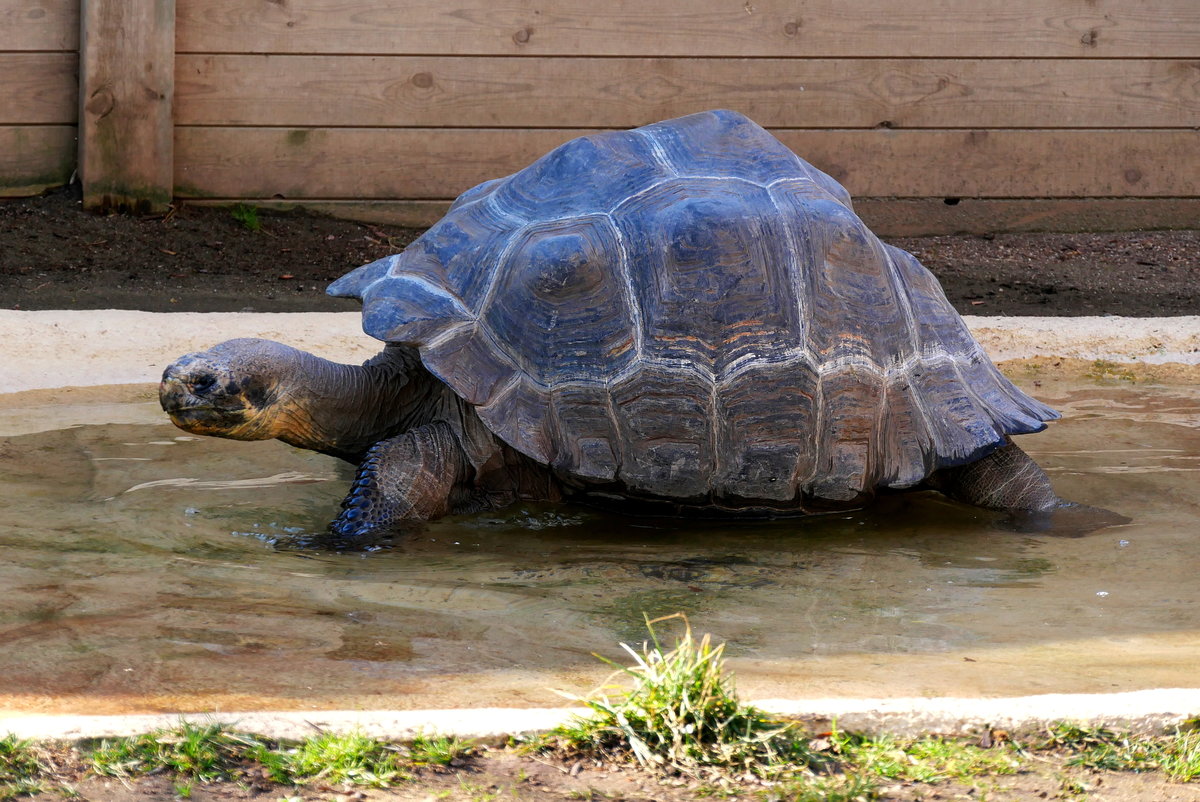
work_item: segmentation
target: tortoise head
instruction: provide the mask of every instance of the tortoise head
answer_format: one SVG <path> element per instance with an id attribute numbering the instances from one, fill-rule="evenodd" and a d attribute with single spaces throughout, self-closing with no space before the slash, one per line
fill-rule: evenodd
<path id="1" fill-rule="evenodd" d="M 287 387 L 299 364 L 300 352 L 282 344 L 260 339 L 235 339 L 220 344 L 206 351 L 184 355 L 166 368 L 159 389 L 160 404 L 175 425 L 189 432 L 243 440 L 268 439 L 279 436 L 281 412 L 288 396 Z"/>

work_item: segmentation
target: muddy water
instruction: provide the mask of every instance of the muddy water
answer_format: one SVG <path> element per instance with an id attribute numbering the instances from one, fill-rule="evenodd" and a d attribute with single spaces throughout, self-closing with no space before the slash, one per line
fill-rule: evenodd
<path id="1" fill-rule="evenodd" d="M 750 697 L 997 695 L 1195 686 L 1200 654 L 1200 390 L 1179 386 L 1143 387 L 1117 381 L 1035 389 L 1065 412 L 1065 420 L 1021 442 L 1050 472 L 1061 496 L 1123 512 L 1133 522 L 1075 540 L 1016 530 L 1003 516 L 950 503 L 931 493 L 890 497 L 868 511 L 812 519 L 738 525 L 627 519 L 569 506 L 531 506 L 437 522 L 392 550 L 344 555 L 288 546 L 332 518 L 351 475 L 348 466 L 273 442 L 251 444 L 192 438 L 165 424 L 146 391 L 78 390 L 52 401 L 35 395 L 0 405 L 0 713 L 557 705 L 551 687 L 583 692 L 608 674 L 590 653 L 620 657 L 617 641 L 643 638 L 642 617 L 685 611 L 695 628 L 727 642 L 741 690 Z"/>

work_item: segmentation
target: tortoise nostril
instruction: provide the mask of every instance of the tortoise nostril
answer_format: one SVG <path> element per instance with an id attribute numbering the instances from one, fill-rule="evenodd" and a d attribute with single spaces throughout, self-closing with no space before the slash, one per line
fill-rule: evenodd
<path id="1" fill-rule="evenodd" d="M 200 373 L 186 378 L 185 383 L 191 392 L 198 393 L 207 392 L 213 388 L 217 381 L 215 376 L 209 373 Z"/>

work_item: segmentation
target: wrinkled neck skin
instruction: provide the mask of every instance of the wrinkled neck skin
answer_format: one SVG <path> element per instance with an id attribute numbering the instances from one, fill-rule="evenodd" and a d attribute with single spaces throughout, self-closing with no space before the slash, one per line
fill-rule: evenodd
<path id="1" fill-rule="evenodd" d="M 291 445 L 324 453 L 358 464 L 371 446 L 381 440 L 436 420 L 461 421 L 466 413 L 463 402 L 424 368 L 414 350 L 400 346 L 388 346 L 382 353 L 360 366 L 340 364 L 300 351 L 295 351 L 297 363 L 287 378 L 280 382 L 273 425 L 277 438 Z M 462 432 L 461 422 L 454 429 Z"/>

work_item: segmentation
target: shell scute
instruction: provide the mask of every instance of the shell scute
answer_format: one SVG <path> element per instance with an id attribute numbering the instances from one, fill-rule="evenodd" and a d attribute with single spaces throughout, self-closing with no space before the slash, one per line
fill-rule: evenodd
<path id="1" fill-rule="evenodd" d="M 518 374 L 518 378 L 490 396 L 490 402 L 477 408 L 478 415 L 490 429 L 519 451 L 545 464 L 553 463 L 557 450 L 557 439 L 551 428 L 551 421 L 545 413 L 547 391 L 533 382 L 527 377 Z"/>
<path id="2" fill-rule="evenodd" d="M 715 469 L 713 397 L 713 385 L 708 377 L 683 365 L 665 365 L 643 362 L 641 370 L 615 384 L 611 391 L 623 456 L 619 476 L 633 491 L 681 499 L 699 499 L 709 490 L 709 480 Z"/>
<path id="3" fill-rule="evenodd" d="M 603 364 L 608 373 L 617 373 L 637 356 L 630 347 L 630 333 L 636 324 L 630 305 L 629 290 L 613 263 L 619 250 L 616 233 L 606 215 L 593 215 L 549 221 L 525 228 L 514 236 L 514 243 L 495 270 L 495 283 L 480 319 L 513 362 L 545 389 L 570 381 L 603 381 L 596 368 Z"/>
<path id="4" fill-rule="evenodd" d="M 568 383 L 555 388 L 551 393 L 551 416 L 555 423 L 559 451 L 551 465 L 565 474 L 596 482 L 609 482 L 616 478 L 622 460 L 622 453 L 618 428 L 612 413 L 612 401 L 607 385 L 576 383 Z"/>
<path id="5" fill-rule="evenodd" d="M 679 179 L 662 182 L 619 206 L 613 213 L 625 244 L 633 293 L 641 308 L 642 337 L 647 358 L 686 360 L 717 375 L 748 353 L 767 354 L 793 345 L 798 322 L 791 283 L 785 268 L 787 253 L 784 232 L 766 189 L 740 180 Z"/>
<path id="6" fill-rule="evenodd" d="M 664 177 L 664 167 L 655 159 L 651 143 L 634 132 L 607 132 L 577 138 L 561 145 L 519 172 L 508 177 L 490 194 L 489 202 L 509 213 L 530 220 L 561 218 L 604 211 L 620 200 Z"/>
<path id="7" fill-rule="evenodd" d="M 480 406 L 489 404 L 503 388 L 516 379 L 519 369 L 496 345 L 487 332 L 478 325 L 472 323 L 446 329 L 433 340 L 420 345 L 422 360 L 428 369 L 470 403 Z"/>
<path id="8" fill-rule="evenodd" d="M 719 496 L 767 499 L 786 502 L 792 500 L 815 471 L 813 441 L 818 419 L 815 403 L 819 375 L 806 359 L 776 362 L 756 361 L 728 377 L 719 387 L 719 417 L 722 422 L 719 451 L 724 457 L 722 469 L 714 486 Z"/>

